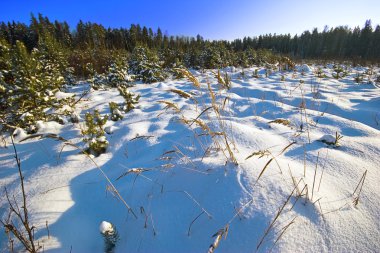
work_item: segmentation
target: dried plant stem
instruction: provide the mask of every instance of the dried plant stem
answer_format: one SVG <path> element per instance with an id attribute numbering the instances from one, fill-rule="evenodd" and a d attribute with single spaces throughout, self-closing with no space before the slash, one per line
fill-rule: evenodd
<path id="1" fill-rule="evenodd" d="M 22 197 L 22 207 L 23 211 L 21 212 L 20 208 L 18 207 L 17 202 L 13 195 L 14 201 L 13 205 L 6 188 L 5 189 L 6 196 L 8 203 L 10 207 L 10 213 L 7 222 L 0 221 L 7 231 L 10 231 L 23 245 L 27 251 L 33 253 L 37 252 L 37 248 L 34 243 L 34 236 L 33 232 L 34 226 L 30 227 L 29 215 L 27 207 L 26 193 L 24 185 L 24 177 L 22 173 L 21 166 L 21 162 L 17 152 L 15 144 L 12 135 L 11 139 L 14 151 L 15 156 L 14 156 L 17 164 L 20 181 Z M 27 237 L 15 226 L 11 220 L 12 213 L 14 213 L 22 224 L 27 234 Z"/>
<path id="2" fill-rule="evenodd" d="M 258 244 L 256 248 L 256 252 L 259 249 L 263 242 L 266 236 L 268 235 L 274 224 L 277 220 L 292 196 L 293 196 L 293 194 L 301 180 L 302 179 L 300 179 L 297 184 L 294 188 L 290 194 L 287 198 L 283 205 L 281 206 L 275 217 L 265 231 L 264 234 Z"/>
<path id="3" fill-rule="evenodd" d="M 315 170 L 313 181 L 312 190 L 311 201 L 313 200 L 314 190 L 315 182 L 317 171 L 318 166 L 319 156 L 320 153 L 318 152 L 316 165 Z"/>
<path id="4" fill-rule="evenodd" d="M 190 224 L 188 230 L 188 236 L 190 236 L 190 234 L 191 228 L 193 224 L 201 215 L 205 213 L 202 209 L 202 212 L 195 217 Z"/>

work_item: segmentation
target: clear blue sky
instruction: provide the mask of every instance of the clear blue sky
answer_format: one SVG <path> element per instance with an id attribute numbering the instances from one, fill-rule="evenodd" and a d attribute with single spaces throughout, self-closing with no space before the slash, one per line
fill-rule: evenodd
<path id="1" fill-rule="evenodd" d="M 94 0 L 90 1 L 86 0 L 1 0 L 0 21 L 9 21 L 13 20 L 29 23 L 30 13 L 47 15 L 52 20 L 67 21 L 72 29 L 79 20 L 101 23 L 106 27 L 129 27 L 131 23 L 138 24 L 156 29 L 158 27 L 172 35 L 182 35 L 195 36 L 199 34 L 208 39 L 227 39 L 242 38 L 246 36 L 257 36 L 261 34 L 272 33 L 283 34 L 288 33 L 292 35 L 300 34 L 305 30 L 310 30 L 316 27 L 320 30 L 326 25 L 333 27 L 340 25 L 346 25 L 350 27 L 363 26 L 366 19 L 371 19 L 374 26 L 380 23 L 380 0 L 234 0 L 190 0 L 186 1 L 174 0 Z"/>

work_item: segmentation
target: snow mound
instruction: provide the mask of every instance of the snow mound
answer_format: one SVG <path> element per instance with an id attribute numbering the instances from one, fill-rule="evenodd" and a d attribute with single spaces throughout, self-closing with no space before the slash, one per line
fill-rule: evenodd
<path id="1" fill-rule="evenodd" d="M 38 128 L 38 133 L 44 133 L 42 134 L 51 133 L 58 134 L 62 128 L 62 125 L 57 122 L 53 121 L 45 122 L 41 121 L 37 121 L 36 124 L 37 130 Z M 65 118 L 66 122 L 67 124 L 67 120 Z M 63 118 L 62 119 L 63 121 Z"/>
<path id="2" fill-rule="evenodd" d="M 117 128 L 118 127 L 112 126 L 108 126 L 104 128 L 104 131 L 108 134 L 113 134 Z"/>
<path id="3" fill-rule="evenodd" d="M 330 143 L 334 143 L 335 141 L 335 137 L 332 135 L 328 135 L 330 134 L 322 136 L 319 140 L 323 142 Z"/>
<path id="4" fill-rule="evenodd" d="M 312 68 L 308 65 L 306 64 L 304 64 L 300 66 L 296 69 L 300 72 L 303 72 L 308 73 L 312 72 Z"/>

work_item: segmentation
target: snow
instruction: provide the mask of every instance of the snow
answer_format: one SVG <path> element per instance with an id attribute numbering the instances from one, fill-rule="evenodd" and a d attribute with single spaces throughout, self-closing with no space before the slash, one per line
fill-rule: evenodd
<path id="1" fill-rule="evenodd" d="M 321 68 L 328 78 L 318 78 L 310 71 L 291 73 L 274 72 L 268 77 L 253 78 L 255 68 L 244 69 L 245 78 L 233 77 L 230 91 L 221 89 L 211 71 L 199 72 L 193 71 L 202 86 L 198 89 L 185 79 L 146 84 L 140 83 L 129 90 L 141 96 L 138 107 L 125 114 L 121 121 L 108 121 L 104 128 L 108 134 L 100 139 L 109 143 L 107 152 L 97 157 L 88 157 L 72 145 L 49 138 L 32 138 L 18 142 L 28 136 L 20 127 L 14 131 L 16 145 L 25 179 L 31 223 L 36 227 L 35 236 L 46 252 L 103 252 L 104 242 L 101 233 L 116 226 L 119 238 L 114 252 L 205 252 L 213 246 L 217 252 L 376 252 L 380 250 L 380 211 L 379 172 L 380 156 L 380 108 L 379 88 L 371 85 L 356 85 L 353 80 L 356 69 L 339 79 L 331 78 L 332 68 L 309 65 L 310 69 Z M 81 134 L 84 113 L 97 109 L 103 115 L 109 113 L 109 102 L 124 103 L 117 89 L 92 91 L 75 106 L 73 114 L 81 123 L 37 122 L 38 134 L 57 134 L 80 148 L 86 147 Z M 0 186 L 20 200 L 19 182 L 13 150 L 7 137 L 8 148 L 0 147 Z M 79 97 L 90 85 L 83 84 L 72 87 L 67 93 Z M 6 220 L 8 208 L 5 196 L 0 194 L 0 217 Z M 335 141 L 335 132 L 343 136 L 341 146 L 332 148 L 319 140 Z M 214 90 L 220 117 L 213 110 L 207 84 Z M 0 230 L 0 251 L 8 252 L 6 235 Z M 167 90 L 178 89 L 193 95 L 193 99 L 187 99 Z M 168 101 L 175 104 L 182 112 L 178 113 L 157 101 Z M 233 163 L 221 132 L 225 133 L 229 146 L 239 165 Z M 365 172 L 366 176 L 360 195 L 355 190 Z M 289 120 L 290 125 L 268 123 L 277 119 Z M 210 131 L 203 131 L 200 122 L 209 127 Z M 15 244 L 16 252 L 21 250 L 21 245 Z M 50 237 L 46 228 L 46 221 L 49 225 Z M 356 206 L 354 201 L 358 196 L 360 200 Z M 300 109 L 300 104 L 305 105 L 306 110 Z M 280 81 L 284 74 L 286 82 Z M 191 123 L 185 125 L 184 118 Z"/>
<path id="2" fill-rule="evenodd" d="M 55 94 L 55 97 L 58 99 L 65 99 L 73 96 L 75 94 L 70 93 L 66 93 L 61 91 L 57 91 Z"/>
<path id="3" fill-rule="evenodd" d="M 334 143 L 336 139 L 336 137 L 328 134 L 329 135 L 324 135 L 318 140 L 323 141 L 329 143 Z"/>
<path id="4" fill-rule="evenodd" d="M 16 128 L 13 133 L 13 135 L 12 133 L 14 139 L 16 142 L 21 140 L 27 137 L 28 136 L 26 132 L 26 131 L 21 128 Z"/>
<path id="5" fill-rule="evenodd" d="M 99 229 L 100 233 L 104 234 L 108 233 L 112 233 L 114 230 L 113 226 L 112 225 L 112 224 L 106 221 L 102 221 L 100 224 Z"/>
<path id="6" fill-rule="evenodd" d="M 308 73 L 312 72 L 312 68 L 308 65 L 307 64 L 303 64 L 303 65 L 297 67 L 297 70 L 300 72 Z"/>

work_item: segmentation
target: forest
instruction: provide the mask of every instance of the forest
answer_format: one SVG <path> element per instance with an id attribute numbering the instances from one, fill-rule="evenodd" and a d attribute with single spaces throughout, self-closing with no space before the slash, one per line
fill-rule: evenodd
<path id="1" fill-rule="evenodd" d="M 136 48 L 144 48 L 148 58 L 161 63 L 162 67 L 169 67 L 180 64 L 190 68 L 218 68 L 228 66 L 237 66 L 246 67 L 261 63 L 275 61 L 276 55 L 284 55 L 296 60 L 330 60 L 351 61 L 355 64 L 378 63 L 380 58 L 380 26 L 372 27 L 371 20 L 367 20 L 363 28 L 356 27 L 352 29 L 346 26 L 341 26 L 329 29 L 327 25 L 321 33 L 316 27 L 311 31 L 306 31 L 299 35 L 292 36 L 288 34 L 281 35 L 273 34 L 267 34 L 256 37 L 246 37 L 232 41 L 220 40 L 216 41 L 204 39 L 200 34 L 194 37 L 167 35 L 159 27 L 155 32 L 152 28 L 142 27 L 137 24 L 133 24 L 128 28 L 106 28 L 100 24 L 80 21 L 74 28 L 70 27 L 67 22 L 52 21 L 48 18 L 39 13 L 37 18 L 32 14 L 30 24 L 16 22 L 0 23 L 0 39 L 6 43 L 15 46 L 18 40 L 23 43 L 29 52 L 36 48 L 40 48 L 42 44 L 49 44 L 52 50 L 60 53 L 69 66 L 73 67 L 77 76 L 86 76 L 90 73 L 86 67 L 89 63 L 100 73 L 104 72 L 111 63 L 115 60 L 115 56 L 129 58 Z"/>

